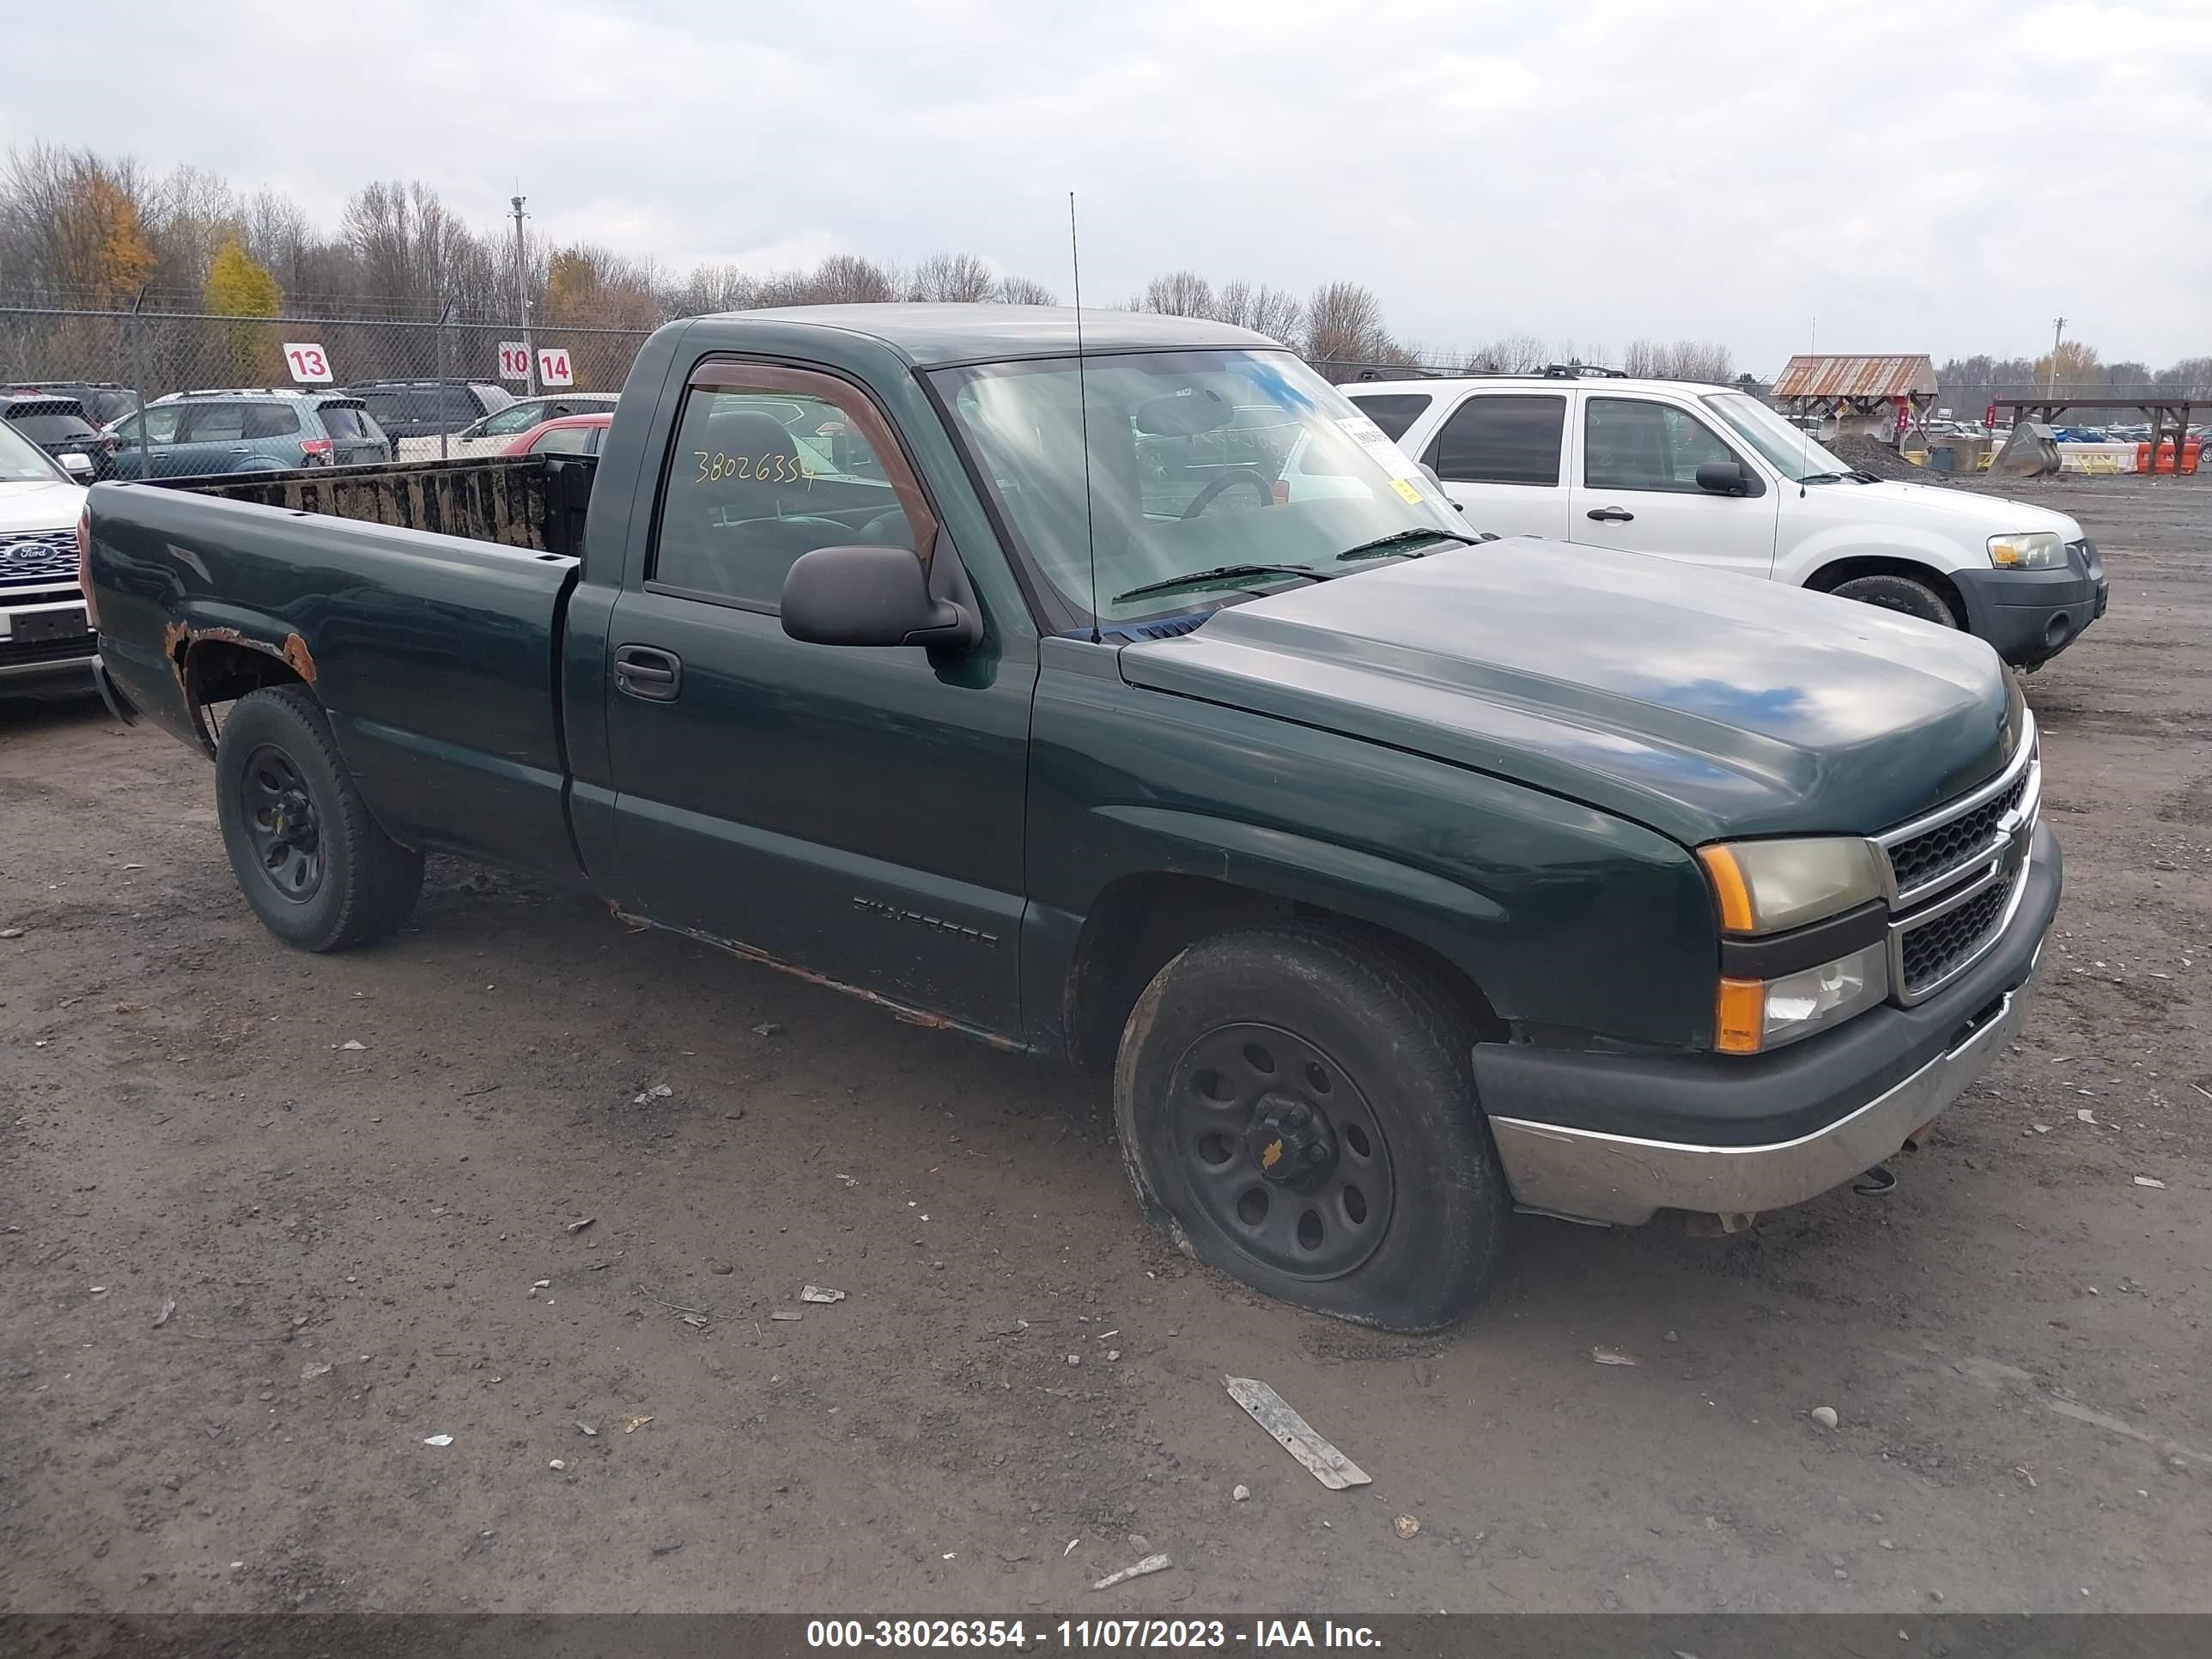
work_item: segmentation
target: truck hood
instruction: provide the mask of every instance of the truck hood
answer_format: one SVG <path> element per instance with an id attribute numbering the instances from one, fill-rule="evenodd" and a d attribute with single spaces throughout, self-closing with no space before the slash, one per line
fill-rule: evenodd
<path id="1" fill-rule="evenodd" d="M 1925 526 L 1933 519 L 1964 538 L 1983 538 L 1999 534 L 2056 532 L 2069 542 L 2083 538 L 2080 522 L 2067 515 L 2027 503 L 1968 489 L 1888 481 L 1859 484 L 1848 482 L 1808 487 L 1809 492 L 1839 496 L 1838 506 L 1847 506 L 1853 515 L 1873 522 Z"/>
<path id="2" fill-rule="evenodd" d="M 1223 608 L 1191 634 L 1124 647 L 1121 672 L 1131 684 L 1231 706 L 1420 753 L 1527 784 L 1638 821 L 1690 845 L 1735 835 L 1877 832 L 1965 791 L 2001 769 L 2019 740 L 2003 665 L 1983 641 L 1875 607 L 1662 559 L 1518 537 L 1413 560 Z"/>
<path id="3" fill-rule="evenodd" d="M 58 479 L 52 482 L 0 482 L 0 541 L 17 533 L 73 529 L 83 508 L 87 491 L 82 488 Z"/>

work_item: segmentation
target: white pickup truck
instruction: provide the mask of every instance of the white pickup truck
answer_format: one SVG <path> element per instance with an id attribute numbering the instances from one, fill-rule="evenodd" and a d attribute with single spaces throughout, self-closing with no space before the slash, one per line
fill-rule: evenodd
<path id="1" fill-rule="evenodd" d="M 14 681 L 64 674 L 80 675 L 88 688 L 96 647 L 79 580 L 77 527 L 88 493 L 64 469 L 7 423 L 0 422 L 0 688 Z"/>
<path id="2" fill-rule="evenodd" d="M 1852 468 L 1754 398 L 1726 387 L 1579 373 L 1347 385 L 1344 392 L 1403 449 L 1431 470 L 1475 531 L 1528 534 L 1665 556 L 1863 600 L 1977 635 L 2011 663 L 2032 670 L 2063 649 L 2106 609 L 2109 590 L 2095 546 L 2072 517 L 1973 489 L 1885 482 Z"/>

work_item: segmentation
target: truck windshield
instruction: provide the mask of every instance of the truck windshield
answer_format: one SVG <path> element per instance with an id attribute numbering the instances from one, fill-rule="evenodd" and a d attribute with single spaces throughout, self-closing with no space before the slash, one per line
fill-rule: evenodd
<path id="1" fill-rule="evenodd" d="M 1831 453 L 1803 430 L 1790 424 L 1766 405 L 1740 392 L 1709 394 L 1703 399 L 1716 414 L 1792 483 L 1826 475 L 1832 477 L 1853 471 L 1851 465 Z"/>
<path id="2" fill-rule="evenodd" d="M 0 422 L 0 483 L 51 483 L 65 477 L 37 447 L 30 442 L 7 422 Z"/>
<path id="3" fill-rule="evenodd" d="M 1350 549 L 1376 560 L 1410 556 L 1468 538 L 1462 522 L 1422 471 L 1338 391 L 1287 352 L 1226 349 L 1091 356 L 1043 360 L 944 369 L 933 377 L 981 474 L 987 478 L 1056 628 L 1087 627 L 1094 617 L 1108 627 L 1297 580 L 1303 574 L 1343 574 L 1361 568 L 1339 560 Z"/>

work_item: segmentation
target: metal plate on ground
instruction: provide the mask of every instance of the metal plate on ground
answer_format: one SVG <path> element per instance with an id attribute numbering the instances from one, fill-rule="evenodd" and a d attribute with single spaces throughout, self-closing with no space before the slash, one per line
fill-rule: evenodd
<path id="1" fill-rule="evenodd" d="M 1245 1411 L 1326 1486 L 1334 1491 L 1371 1483 L 1370 1476 L 1319 1434 L 1267 1384 L 1255 1379 L 1230 1376 L 1224 1379 L 1228 1393 Z"/>

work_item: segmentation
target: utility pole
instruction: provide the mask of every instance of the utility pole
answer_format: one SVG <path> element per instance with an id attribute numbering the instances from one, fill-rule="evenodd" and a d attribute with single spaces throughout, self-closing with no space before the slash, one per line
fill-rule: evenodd
<path id="1" fill-rule="evenodd" d="M 531 328 L 526 287 L 524 222 L 526 197 L 517 194 L 511 198 L 515 228 L 515 282 L 519 314 L 524 334 L 526 356 L 526 392 L 527 395 L 535 395 L 537 389 L 534 340 Z"/>
<path id="2" fill-rule="evenodd" d="M 2057 365 L 2057 351 L 2063 337 L 2063 331 L 2067 319 L 2062 315 L 2054 319 L 2054 342 L 2046 386 L 2047 393 L 2055 397 Z"/>

